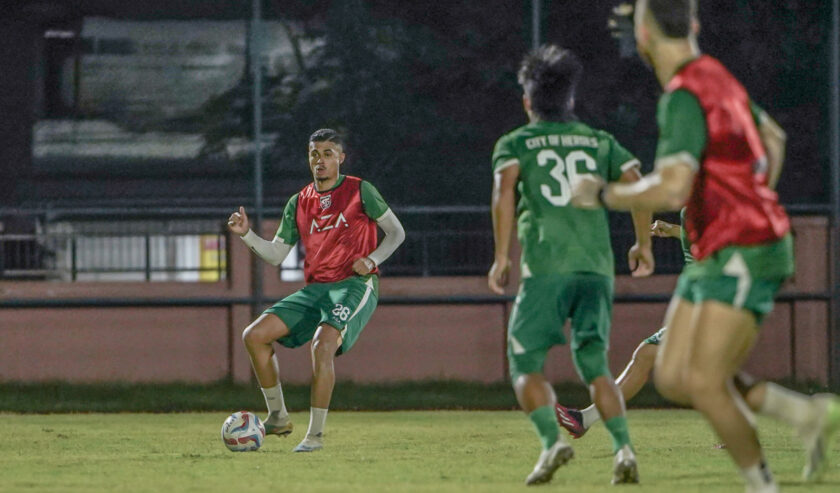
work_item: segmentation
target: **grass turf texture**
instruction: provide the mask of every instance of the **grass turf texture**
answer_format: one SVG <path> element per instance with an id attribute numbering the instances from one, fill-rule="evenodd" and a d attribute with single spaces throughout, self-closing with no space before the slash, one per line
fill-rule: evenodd
<path id="1" fill-rule="evenodd" d="M 0 414 L 7 434 L 0 456 L 0 492 L 129 492 L 332 491 L 427 491 L 436 493 L 470 491 L 526 491 L 523 481 L 539 454 L 537 440 L 523 413 L 513 411 L 404 411 L 396 412 L 330 412 L 324 451 L 295 455 L 290 449 L 304 436 L 309 413 L 293 413 L 296 430 L 287 440 L 269 435 L 259 452 L 229 453 L 219 438 L 219 429 L 227 413 L 124 414 Z M 667 410 L 636 410 L 629 412 L 629 424 L 640 462 L 641 487 L 629 487 L 634 491 L 681 492 L 743 492 L 743 487 L 726 451 L 714 449 L 715 437 L 696 412 L 671 409 Z M 800 444 L 783 425 L 761 418 L 759 428 L 769 462 L 785 491 L 826 492 L 840 490 L 840 448 L 835 445 L 826 481 L 819 485 L 801 483 L 800 473 L 804 458 Z M 556 474 L 553 483 L 544 489 L 592 492 L 616 490 L 609 484 L 612 461 L 607 434 L 602 425 L 596 425 L 585 438 L 572 441 L 577 456 Z"/>

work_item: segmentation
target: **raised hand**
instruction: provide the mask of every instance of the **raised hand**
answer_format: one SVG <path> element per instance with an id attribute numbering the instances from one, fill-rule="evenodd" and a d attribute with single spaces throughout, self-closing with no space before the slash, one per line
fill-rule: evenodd
<path id="1" fill-rule="evenodd" d="M 244 236 L 250 229 L 248 217 L 245 211 L 244 207 L 240 206 L 239 211 L 231 214 L 228 220 L 227 224 L 230 231 L 240 236 Z"/>

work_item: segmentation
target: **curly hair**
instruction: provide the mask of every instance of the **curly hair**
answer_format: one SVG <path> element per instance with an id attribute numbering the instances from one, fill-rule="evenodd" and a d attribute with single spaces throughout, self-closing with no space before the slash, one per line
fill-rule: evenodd
<path id="1" fill-rule="evenodd" d="M 531 110 L 543 120 L 560 120 L 567 119 L 573 110 L 574 94 L 583 69 L 582 65 L 576 55 L 571 51 L 552 44 L 546 44 L 529 53 L 523 60 L 518 73 L 518 80 L 531 102 Z"/>

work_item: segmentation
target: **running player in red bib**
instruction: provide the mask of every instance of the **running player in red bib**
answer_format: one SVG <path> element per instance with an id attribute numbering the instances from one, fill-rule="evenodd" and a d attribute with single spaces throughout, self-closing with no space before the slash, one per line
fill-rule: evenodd
<path id="1" fill-rule="evenodd" d="M 642 207 L 654 210 L 675 210 L 687 204 L 686 230 L 695 262 L 685 267 L 665 319 L 667 330 L 655 366 L 655 381 L 658 391 L 671 400 L 694 407 L 710 422 L 738 466 L 750 492 L 774 492 L 779 490 L 766 463 L 744 401 L 735 389 L 734 378 L 754 344 L 762 318 L 772 310 L 774 294 L 794 270 L 789 221 L 774 192 L 782 167 L 785 137 L 778 125 L 751 102 L 743 86 L 714 58 L 700 54 L 696 39 L 698 25 L 694 0 L 638 0 L 635 12 L 635 34 L 639 54 L 651 65 L 664 89 L 657 115 L 660 130 L 655 171 L 632 186 L 602 183 L 590 178 L 580 181 L 573 194 L 573 203 L 581 207 L 605 206 L 615 209 Z M 813 424 L 813 451 L 823 453 L 830 449 L 823 445 L 840 425 L 840 407 L 834 397 L 824 400 L 823 410 Z M 806 466 L 806 478 L 820 475 Z M 759 113 L 759 126 L 753 119 Z"/>
<path id="2" fill-rule="evenodd" d="M 807 395 L 792 391 L 772 382 L 757 380 L 741 370 L 734 378 L 734 384 L 751 410 L 755 413 L 775 419 L 792 427 L 806 443 L 806 479 L 816 479 L 816 474 L 826 462 L 825 441 L 821 439 L 822 432 L 831 422 L 822 418 L 823 425 L 818 424 L 835 398 L 832 394 Z M 667 327 L 662 327 L 657 332 L 643 340 L 634 351 L 632 358 L 616 380 L 626 401 L 630 401 L 646 383 L 655 363 L 656 357 Z M 554 405 L 558 422 L 576 439 L 586 434 L 590 427 L 602 419 L 594 404 L 580 410 L 558 404 Z M 651 226 L 651 236 L 676 238 L 680 240 L 686 266 L 694 262 L 684 228 L 686 207 L 680 211 L 680 224 L 673 224 L 657 219 Z"/>
<path id="3" fill-rule="evenodd" d="M 284 402 L 273 343 L 293 348 L 312 341 L 313 372 L 309 430 L 294 452 L 310 452 L 323 448 L 323 430 L 335 380 L 333 361 L 335 356 L 346 352 L 352 347 L 376 307 L 378 298 L 378 266 L 393 253 L 406 236 L 401 224 L 379 193 L 371 184 L 358 178 L 340 174 L 339 168 L 345 158 L 342 139 L 333 129 L 321 129 L 311 135 L 309 145 L 309 164 L 314 181 L 292 197 L 286 205 L 280 227 L 273 241 L 266 241 L 250 230 L 247 215 L 242 207 L 229 218 L 228 225 L 258 256 L 274 265 L 280 264 L 299 240 L 305 249 L 304 272 L 307 286 L 273 305 L 243 331 L 243 339 L 270 412 L 264 423 L 267 433 L 285 436 L 291 433 L 292 425 Z M 377 247 L 377 225 L 386 235 Z"/>

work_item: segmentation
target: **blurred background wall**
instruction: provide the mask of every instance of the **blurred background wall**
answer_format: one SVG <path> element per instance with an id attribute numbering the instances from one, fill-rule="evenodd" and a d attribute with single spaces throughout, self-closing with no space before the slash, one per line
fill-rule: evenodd
<path id="1" fill-rule="evenodd" d="M 655 104 L 661 89 L 635 53 L 632 38 L 615 38 L 628 24 L 607 25 L 617 1 L 492 0 L 473 2 L 354 0 L 262 0 L 260 24 L 253 23 L 251 0 L 113 2 L 105 0 L 19 0 L 0 15 L 0 380 L 47 380 L 207 381 L 251 378 L 238 335 L 257 309 L 300 287 L 300 251 L 279 270 L 254 265 L 238 240 L 228 238 L 223 221 L 237 206 L 255 207 L 269 236 L 286 200 L 309 181 L 304 151 L 310 132 L 327 125 L 348 135 L 346 172 L 372 181 L 400 216 L 408 232 L 407 242 L 385 266 L 380 307 L 356 350 L 340 360 L 342 376 L 362 381 L 439 378 L 496 381 L 505 378 L 503 329 L 511 297 L 488 297 L 483 276 L 493 257 L 488 206 L 491 177 L 489 158 L 496 138 L 525 122 L 515 72 L 535 38 L 573 48 L 583 60 L 585 71 L 576 101 L 581 120 L 610 131 L 650 169 L 656 142 Z M 838 341 L 830 330 L 830 93 L 831 1 L 700 0 L 701 48 L 722 60 L 788 133 L 787 162 L 778 193 L 794 217 L 799 271 L 764 328 L 761 345 L 751 364 L 760 376 L 828 382 Z M 656 241 L 658 276 L 642 281 L 628 279 L 624 257 L 633 235 L 627 215 L 610 214 L 619 277 L 612 359 L 614 371 L 627 359 L 640 339 L 657 329 L 682 258 L 676 242 Z M 288 352 L 284 370 L 293 381 L 308 379 L 307 351 Z M 566 357 L 556 357 L 550 370 L 556 380 L 577 379 Z M 264 193 L 255 198 L 256 167 Z M 255 116 L 255 86 L 262 112 Z"/>

